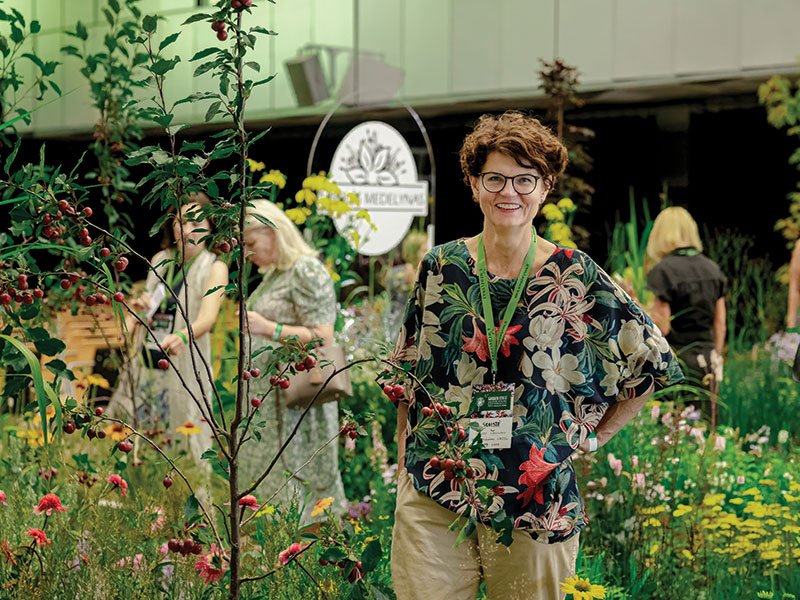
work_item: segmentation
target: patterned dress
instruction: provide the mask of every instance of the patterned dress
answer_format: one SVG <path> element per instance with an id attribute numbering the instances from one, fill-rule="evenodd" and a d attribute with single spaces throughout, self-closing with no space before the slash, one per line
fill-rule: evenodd
<path id="1" fill-rule="evenodd" d="M 528 282 L 499 349 L 497 381 L 515 384 L 511 448 L 492 450 L 482 449 L 468 462 L 477 479 L 488 478 L 503 483 L 488 507 L 477 516 L 486 524 L 503 509 L 517 527 L 544 544 L 565 541 L 580 531 L 587 523 L 570 456 L 595 428 L 610 405 L 680 381 L 682 374 L 665 338 L 642 311 L 585 253 L 558 247 Z M 393 359 L 408 366 L 435 399 L 450 406 L 457 418 L 468 414 L 472 386 L 493 382 L 475 264 L 463 239 L 433 248 L 422 260 L 417 282 L 406 307 L 404 323 Z M 442 423 L 415 429 L 429 400 L 424 392 L 417 388 L 408 413 L 405 463 L 415 488 L 454 512 L 463 512 L 468 505 L 457 480 L 446 480 L 443 471 L 432 466 L 429 460 L 446 436 Z M 516 280 L 488 276 L 494 315 L 500 315 L 508 303 Z"/>
<path id="2" fill-rule="evenodd" d="M 298 432 L 269 476 L 259 486 L 255 494 L 260 501 L 265 501 L 284 484 L 289 473 L 295 473 L 327 441 L 334 439 L 283 488 L 276 500 L 285 503 L 292 500 L 302 501 L 310 494 L 305 513 L 307 517 L 316 500 L 332 496 L 335 506 L 344 511 L 346 501 L 338 463 L 338 440 L 339 420 L 337 403 L 329 402 L 312 408 L 304 419 Z M 259 313 L 267 319 L 290 325 L 310 327 L 335 323 L 336 299 L 332 281 L 323 264 L 314 257 L 301 257 L 289 270 L 272 270 L 252 293 L 247 303 L 248 309 Z M 258 411 L 259 416 L 265 419 L 259 442 L 253 439 L 245 443 L 240 452 L 241 486 L 247 486 L 261 474 L 275 455 L 288 434 L 292 431 L 303 411 L 281 407 L 276 394 L 272 393 L 264 401 Z M 250 380 L 250 395 L 262 395 L 269 387 L 268 377 Z M 268 338 L 253 335 L 251 339 L 251 347 L 254 352 L 265 346 L 273 347 L 278 343 Z M 270 358 L 270 352 L 266 351 L 253 358 L 253 365 L 265 371 Z"/>
<path id="3" fill-rule="evenodd" d="M 165 370 L 147 367 L 141 355 L 145 332 L 140 328 L 139 337 L 134 347 L 138 350 L 123 370 L 109 407 L 110 414 L 129 419 L 133 414 L 135 405 L 139 422 L 146 428 L 167 428 L 167 435 L 181 448 L 188 448 L 195 463 L 208 470 L 208 463 L 200 458 L 204 451 L 213 446 L 213 435 L 200 410 L 187 392 L 173 368 Z M 178 356 L 173 356 L 172 360 L 186 385 L 197 399 L 206 398 L 211 404 L 213 379 L 209 377 L 200 357 L 211 366 L 210 335 L 206 334 L 196 340 L 200 353 L 194 352 L 194 360 L 188 348 Z M 186 308 L 190 322 L 198 317 L 202 300 L 207 290 L 206 285 L 211 268 L 217 259 L 213 253 L 203 250 L 192 262 L 188 269 L 186 291 L 181 287 L 177 294 L 183 306 L 188 291 L 188 304 Z M 157 253 L 150 263 L 162 277 L 166 277 L 174 251 L 170 249 Z M 200 434 L 184 435 L 176 431 L 176 427 L 183 425 L 188 421 L 200 428 Z M 151 269 L 146 280 L 146 292 L 152 296 L 159 281 Z M 186 322 L 177 310 L 173 330 L 178 331 L 186 328 Z"/>

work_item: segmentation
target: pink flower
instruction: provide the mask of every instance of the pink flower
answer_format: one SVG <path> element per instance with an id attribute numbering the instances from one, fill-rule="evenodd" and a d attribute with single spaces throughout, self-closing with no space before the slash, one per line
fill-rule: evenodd
<path id="1" fill-rule="evenodd" d="M 247 495 L 242 497 L 239 501 L 239 506 L 243 508 L 249 508 L 254 511 L 259 510 L 260 504 L 254 495 Z"/>
<path id="2" fill-rule="evenodd" d="M 631 463 L 633 467 L 638 467 L 639 463 L 639 460 L 637 455 L 633 455 L 631 458 Z"/>
<path id="3" fill-rule="evenodd" d="M 8 505 L 6 499 L 6 494 L 4 491 L 0 490 L 0 504 L 4 505 L 2 506 L 6 506 Z"/>
<path id="4" fill-rule="evenodd" d="M 119 489 L 122 496 L 126 496 L 127 494 L 128 484 L 120 475 L 116 474 L 112 474 L 108 476 L 107 481 L 110 484 L 114 487 Z"/>
<path id="5" fill-rule="evenodd" d="M 62 505 L 59 497 L 55 494 L 50 493 L 42 497 L 39 502 L 37 507 L 34 507 L 33 512 L 38 515 L 45 514 L 47 516 L 51 516 L 53 512 L 63 512 L 68 509 Z"/>
<path id="6" fill-rule="evenodd" d="M 715 445 L 715 450 L 720 451 L 724 451 L 726 447 L 726 438 L 723 436 L 718 435 L 716 436 Z"/>
<path id="7" fill-rule="evenodd" d="M 745 478 L 743 475 L 739 475 L 737 478 L 737 484 L 744 484 L 745 482 Z"/>
<path id="8" fill-rule="evenodd" d="M 609 465 L 615 475 L 619 476 L 621 474 L 623 467 L 622 461 L 616 458 L 614 454 L 608 453 L 608 459 Z"/>
<path id="9" fill-rule="evenodd" d="M 7 540 L 3 540 L 0 545 L 0 549 L 2 549 L 3 554 L 7 563 L 11 563 L 12 565 L 16 566 L 17 563 L 13 553 Z"/>
<path id="10" fill-rule="evenodd" d="M 213 542 L 210 547 L 210 551 L 195 563 L 195 569 L 200 577 L 208 584 L 214 583 L 220 579 L 228 569 L 228 563 L 224 554 Z"/>
<path id="11" fill-rule="evenodd" d="M 644 488 L 645 486 L 646 477 L 644 473 L 637 473 L 633 475 L 632 482 L 634 486 L 640 488 Z"/>
<path id="12" fill-rule="evenodd" d="M 651 419 L 654 421 L 658 420 L 658 419 L 660 415 L 660 404 L 655 404 L 651 409 Z"/>
<path id="13" fill-rule="evenodd" d="M 304 550 L 308 545 L 295 542 L 286 549 L 279 553 L 278 559 L 281 564 L 285 565 L 293 559 Z"/>
<path id="14" fill-rule="evenodd" d="M 46 533 L 39 529 L 30 528 L 26 534 L 33 538 L 37 545 L 44 546 L 53 542 L 48 539 Z"/>
<path id="15" fill-rule="evenodd" d="M 163 508 L 156 506 L 149 506 L 144 510 L 154 516 L 154 520 L 150 527 L 150 531 L 154 533 L 160 530 L 164 525 L 166 521 L 166 514 Z"/>
<path id="16" fill-rule="evenodd" d="M 167 543 L 163 543 L 159 549 L 159 552 L 163 555 L 167 555 L 169 552 L 169 548 Z"/>

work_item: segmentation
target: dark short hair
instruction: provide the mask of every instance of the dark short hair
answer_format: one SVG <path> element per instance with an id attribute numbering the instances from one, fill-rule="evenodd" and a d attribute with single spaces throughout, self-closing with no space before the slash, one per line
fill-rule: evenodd
<path id="1" fill-rule="evenodd" d="M 467 135 L 459 153 L 460 163 L 465 183 L 470 186 L 469 178 L 480 175 L 489 154 L 494 151 L 500 152 L 513 158 L 521 167 L 536 168 L 551 188 L 564 171 L 568 162 L 568 151 L 562 142 L 544 125 L 537 119 L 517 111 L 508 111 L 498 116 L 487 114 L 481 116 L 476 123 L 472 132 Z"/>

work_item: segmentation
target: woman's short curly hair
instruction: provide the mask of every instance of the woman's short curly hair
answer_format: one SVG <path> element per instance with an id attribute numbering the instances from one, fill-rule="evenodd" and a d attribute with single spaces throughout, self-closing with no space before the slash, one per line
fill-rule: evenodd
<path id="1" fill-rule="evenodd" d="M 470 185 L 469 178 L 479 176 L 489 154 L 494 151 L 504 153 L 515 159 L 523 167 L 536 168 L 551 188 L 567 166 L 568 154 L 566 147 L 552 132 L 537 119 L 517 111 L 507 111 L 500 116 L 487 114 L 480 116 L 473 130 L 465 139 L 459 154 L 461 167 L 466 185 Z"/>

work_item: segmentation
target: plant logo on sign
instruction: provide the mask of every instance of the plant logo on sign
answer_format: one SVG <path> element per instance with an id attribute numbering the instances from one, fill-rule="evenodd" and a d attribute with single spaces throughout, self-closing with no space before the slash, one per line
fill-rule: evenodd
<path id="1" fill-rule="evenodd" d="M 376 256 L 385 254 L 397 246 L 407 234 L 414 217 L 428 215 L 428 182 L 419 180 L 414 157 L 407 142 L 397 130 L 384 122 L 370 121 L 360 124 L 348 132 L 335 151 L 330 168 L 330 178 L 346 193 L 355 193 L 360 198 L 360 207 L 369 212 L 375 230 L 365 223 L 359 225 L 358 231 L 360 242 L 357 251 L 363 255 Z M 348 216 L 333 219 L 340 234 L 347 226 Z"/>

